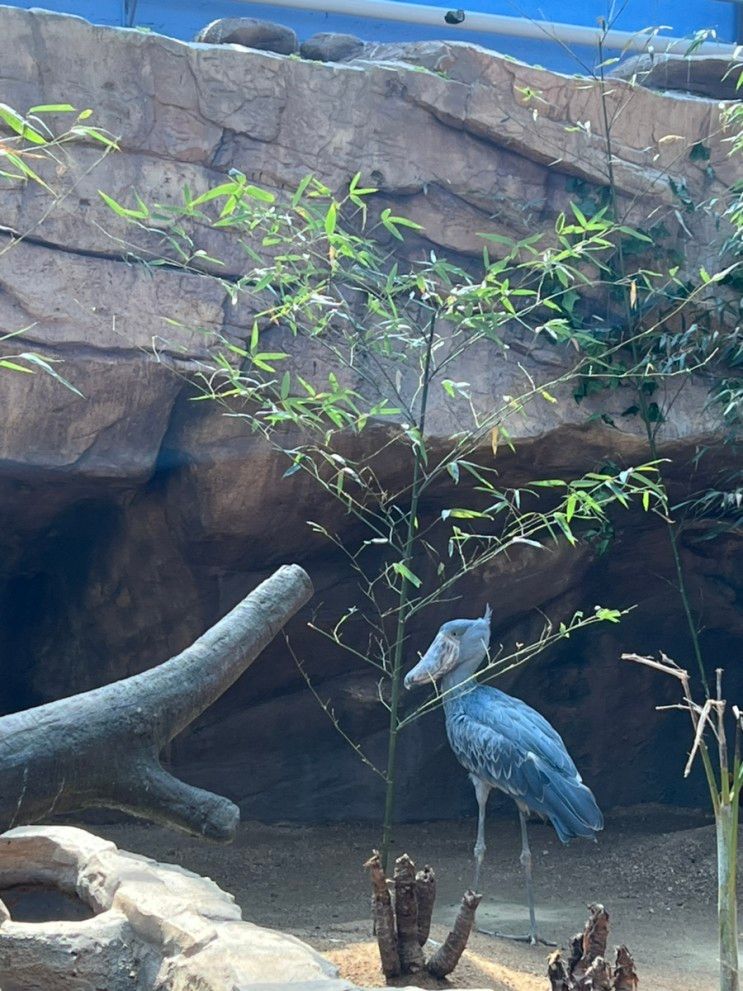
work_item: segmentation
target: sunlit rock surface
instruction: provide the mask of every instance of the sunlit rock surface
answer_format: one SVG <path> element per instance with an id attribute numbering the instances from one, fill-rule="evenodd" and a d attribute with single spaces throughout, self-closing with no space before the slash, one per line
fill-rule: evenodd
<path id="1" fill-rule="evenodd" d="M 300 939 L 246 922 L 233 898 L 213 882 L 176 865 L 164 864 L 117 849 L 115 845 L 82 830 L 68 827 L 21 827 L 0 836 L 0 890 L 29 884 L 74 895 L 92 910 L 92 917 L 80 920 L 50 918 L 29 923 L 11 918 L 0 923 L 0 978 L 8 991 L 83 991 L 104 987 L 109 991 L 242 991 L 292 988 L 301 991 L 352 991 L 356 986 L 338 977 L 336 968 Z"/>
<path id="2" fill-rule="evenodd" d="M 12 711 L 101 684 L 148 667 L 187 645 L 279 561 L 302 561 L 319 591 L 310 609 L 289 628 L 295 650 L 349 732 L 376 761 L 383 761 L 386 713 L 377 700 L 376 678 L 306 628 L 307 619 L 334 620 L 358 599 L 350 574 L 305 521 L 327 518 L 345 525 L 302 473 L 283 479 L 285 464 L 240 422 L 192 399 L 189 377 L 201 370 L 214 334 L 244 338 L 250 320 L 230 307 L 215 283 L 166 268 L 145 271 L 128 263 L 132 231 L 103 206 L 98 189 L 127 204 L 135 189 L 145 201 L 175 202 L 185 184 L 199 194 L 235 167 L 272 189 L 291 190 L 310 170 L 338 190 L 357 172 L 381 190 L 376 199 L 424 225 L 420 245 L 466 258 L 480 255 L 483 231 L 518 237 L 552 227 L 559 212 L 607 183 L 600 92 L 595 84 L 535 68 L 465 44 L 366 46 L 355 61 L 329 64 L 229 46 L 189 45 L 146 33 L 95 27 L 75 18 L 3 7 L 0 11 L 1 99 L 19 109 L 63 101 L 94 111 L 93 121 L 120 138 L 121 151 L 101 158 L 101 147 L 81 146 L 63 155 L 51 178 L 64 196 L 47 216 L 49 200 L 34 184 L 0 185 L 1 223 L 25 239 L 0 255 L 0 326 L 5 333 L 25 329 L 21 347 L 61 361 L 58 368 L 82 396 L 41 375 L 0 374 L 0 591 L 1 707 Z M 501 683 L 542 709 L 558 728 L 602 804 L 696 800 L 704 791 L 680 780 L 687 725 L 652 710 L 674 688 L 619 663 L 620 650 L 665 651 L 690 665 L 665 531 L 643 514 L 619 514 L 611 553 L 521 550 L 462 586 L 463 602 L 442 605 L 411 631 L 410 658 L 426 646 L 440 621 L 493 604 L 496 644 L 537 636 L 544 610 L 557 619 L 599 603 L 619 607 L 642 603 L 622 625 L 577 637 Z M 244 678 L 174 745 L 171 757 L 181 776 L 230 796 L 251 819 L 369 818 L 379 815 L 381 786 L 336 734 L 278 639 Z M 681 243 L 690 268 L 715 268 L 723 234 L 706 211 L 682 212 L 668 176 L 696 202 L 720 196 L 735 177 L 714 100 L 661 93 L 612 79 L 606 98 L 614 124 L 614 172 L 620 201 L 635 223 L 653 213 Z M 602 397 L 600 406 L 577 405 L 568 386 L 509 425 L 517 453 L 497 452 L 504 485 L 590 470 L 605 460 L 647 459 L 641 434 L 621 413 L 628 403 L 620 393 Z M 400 814 L 408 818 L 445 817 L 473 811 L 472 788 L 446 746 L 440 714 L 415 723 L 401 744 Z M 687 536 L 683 549 L 709 655 L 728 664 L 740 626 L 741 579 L 732 538 L 699 544 Z M 686 387 L 661 435 L 678 499 L 693 493 L 728 456 L 706 405 L 707 382 Z M 558 373 L 569 357 L 515 337 L 505 355 L 471 354 L 457 376 L 469 381 L 481 409 L 518 389 L 525 370 L 539 382 Z M 196 246 L 225 259 L 229 273 L 239 275 L 245 257 L 216 232 L 196 231 Z M 429 419 L 433 445 L 458 429 L 457 410 L 437 396 Z M 423 519 L 440 512 L 452 495 L 438 490 L 421 509 Z M 743 698 L 741 674 L 729 671 L 729 698 Z M 159 240 L 139 232 L 136 247 L 160 250 Z M 614 429 L 590 416 L 600 410 L 614 418 Z M 703 143 L 703 159 L 678 149 Z M 701 446 L 712 450 L 692 469 L 692 460 Z"/>

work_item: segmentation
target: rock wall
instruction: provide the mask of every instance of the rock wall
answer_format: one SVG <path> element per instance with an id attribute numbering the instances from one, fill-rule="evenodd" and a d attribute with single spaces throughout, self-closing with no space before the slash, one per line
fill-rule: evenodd
<path id="1" fill-rule="evenodd" d="M 275 189 L 292 189 L 310 170 L 337 189 L 358 171 L 380 189 L 378 205 L 391 204 L 424 226 L 422 242 L 459 257 L 480 254 L 482 231 L 518 236 L 549 227 L 571 199 L 607 183 L 601 100 L 596 84 L 533 68 L 467 45 L 425 44 L 378 50 L 346 64 L 326 64 L 230 46 L 188 45 L 155 35 L 92 26 L 76 18 L 0 7 L 0 100 L 19 109 L 63 101 L 94 110 L 94 121 L 119 137 L 121 151 L 102 158 L 98 146 L 75 146 L 52 171 L 58 204 L 32 184 L 0 184 L 0 327 L 5 333 L 25 328 L 23 347 L 62 361 L 61 370 L 83 395 L 78 397 L 45 375 L 0 374 L 0 655 L 3 659 L 0 705 L 7 712 L 76 692 L 149 667 L 185 646 L 279 562 L 301 560 L 319 590 L 313 608 L 330 617 L 356 600 L 352 577 L 304 523 L 324 510 L 320 496 L 301 474 L 282 479 L 284 466 L 239 422 L 192 400 L 188 377 L 199 369 L 214 333 L 245 337 L 246 329 L 213 282 L 160 267 L 147 272 L 128 261 L 130 231 L 101 205 L 98 189 L 125 203 L 136 189 L 147 202 L 177 200 L 184 183 L 201 193 L 233 167 Z M 611 554 L 597 561 L 588 552 L 542 555 L 528 548 L 463 587 L 468 612 L 492 602 L 496 636 L 507 643 L 533 634 L 541 621 L 535 607 L 560 616 L 580 607 L 640 604 L 622 626 L 575 639 L 501 684 L 538 706 L 555 722 L 603 804 L 697 800 L 704 792 L 681 780 L 687 725 L 652 711 L 666 690 L 649 672 L 623 670 L 617 658 L 622 649 L 664 650 L 691 664 L 675 599 L 668 591 L 672 565 L 664 532 L 642 516 L 622 517 Z M 377 817 L 381 790 L 328 723 L 279 642 L 172 750 L 179 775 L 238 800 L 246 817 L 273 820 Z M 650 91 L 617 79 L 605 95 L 614 120 L 615 175 L 621 201 L 637 220 L 653 211 L 683 243 L 690 267 L 713 266 L 722 236 L 706 211 L 681 215 L 669 177 L 697 200 L 719 197 L 734 177 L 715 101 Z M 601 458 L 644 456 L 641 436 L 625 421 L 615 430 L 591 420 L 566 391 L 515 428 L 516 453 L 502 456 L 504 482 L 592 468 Z M 417 722 L 402 742 L 401 816 L 442 818 L 473 810 L 471 787 L 447 749 L 440 714 Z M 306 629 L 307 613 L 289 631 L 308 670 L 351 734 L 381 760 L 385 724 L 374 681 Z M 703 609 L 704 643 L 722 664 L 730 663 L 741 628 L 734 540 L 685 544 L 695 608 Z M 708 384 L 702 380 L 687 387 L 662 435 L 677 494 L 695 490 L 726 457 L 715 419 L 703 408 Z M 510 356 L 476 356 L 468 376 L 483 399 L 508 392 L 522 361 L 536 378 L 553 372 L 560 359 L 548 349 L 520 349 L 516 341 Z M 245 263 L 217 234 L 194 230 L 196 246 L 227 258 L 235 275 Z M 432 432 L 444 438 L 457 426 L 443 403 L 432 412 Z M 412 641 L 423 647 L 454 605 L 429 616 Z M 743 678 L 730 671 L 730 698 L 743 697 Z M 708 160 L 690 159 L 687 149 L 698 142 L 710 151 Z M 692 472 L 691 459 L 701 443 L 713 450 Z M 175 334 L 165 317 L 202 330 Z M 603 403 L 615 415 L 626 405 L 618 395 Z M 13 231 L 24 236 L 8 250 Z"/>

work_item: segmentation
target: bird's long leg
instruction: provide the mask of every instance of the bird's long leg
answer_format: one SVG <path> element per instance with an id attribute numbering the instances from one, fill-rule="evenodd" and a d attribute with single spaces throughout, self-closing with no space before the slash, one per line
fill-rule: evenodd
<path id="1" fill-rule="evenodd" d="M 539 945 L 552 946 L 557 945 L 540 937 L 537 926 L 534 901 L 532 866 L 532 858 L 528 839 L 527 822 L 527 812 L 519 809 L 522 845 L 522 851 L 520 857 L 520 861 L 524 871 L 530 922 L 530 933 L 525 935 L 511 935 L 499 932 L 486 933 L 500 938 L 529 943 L 533 946 Z M 478 930 L 483 934 L 484 930 Z"/>
<path id="2" fill-rule="evenodd" d="M 520 861 L 524 870 L 527 899 L 530 921 L 530 940 L 533 945 L 537 945 L 539 941 L 535 911 L 532 868 L 532 858 L 528 839 L 527 814 L 519 808 L 522 844 L 522 851 L 520 857 Z"/>
<path id="3" fill-rule="evenodd" d="M 482 865 L 486 849 L 485 838 L 485 827 L 486 807 L 491 787 L 485 782 L 480 779 L 473 779 L 478 805 L 478 828 L 476 841 L 474 849 L 475 869 L 474 873 L 473 888 L 475 892 L 479 892 Z"/>

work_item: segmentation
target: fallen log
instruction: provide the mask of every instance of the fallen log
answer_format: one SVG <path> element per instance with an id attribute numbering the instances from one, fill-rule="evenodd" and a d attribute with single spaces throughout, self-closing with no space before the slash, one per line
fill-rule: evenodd
<path id="1" fill-rule="evenodd" d="M 278 569 L 200 638 L 175 657 L 143 673 L 91 691 L 0 718 L 0 831 L 45 820 L 57 813 L 99 807 L 116 809 L 215 840 L 227 841 L 234 837 L 240 810 L 227 799 L 179 781 L 162 768 L 159 757 L 164 746 L 215 701 L 235 682 L 295 612 L 310 598 L 313 590 L 308 574 L 296 564 Z"/>

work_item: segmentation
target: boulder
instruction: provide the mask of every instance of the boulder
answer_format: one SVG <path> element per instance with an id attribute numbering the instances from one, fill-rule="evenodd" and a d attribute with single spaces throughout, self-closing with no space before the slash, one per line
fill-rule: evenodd
<path id="1" fill-rule="evenodd" d="M 270 21 L 246 17 L 218 18 L 199 31 L 194 40 L 199 43 L 212 44 L 233 44 L 253 49 L 267 51 L 284 55 L 294 54 L 298 49 L 298 41 L 296 33 L 290 28 Z"/>
<path id="2" fill-rule="evenodd" d="M 323 62 L 339 62 L 351 59 L 362 53 L 364 46 L 363 40 L 353 35 L 330 32 L 324 33 L 320 32 L 303 41 L 300 47 L 300 55 L 306 59 Z"/>
<path id="3" fill-rule="evenodd" d="M 716 100 L 734 100 L 740 98 L 740 90 L 737 85 L 741 72 L 740 62 L 735 59 L 705 55 L 684 55 L 668 53 L 650 55 L 643 53 L 627 59 L 612 69 L 611 75 L 626 80 L 635 81 L 642 86 L 650 89 L 684 93 Z"/>
<path id="4" fill-rule="evenodd" d="M 92 917 L 76 922 L 53 919 L 30 923 L 7 919 L 0 927 L 0 980 L 7 991 L 79 991 L 105 987 L 109 991 L 186 991 L 197 987 L 202 991 L 232 991 L 236 989 L 311 988 L 315 991 L 352 991 L 353 985 L 337 978 L 337 969 L 314 950 L 296 938 L 243 921 L 234 899 L 211 881 L 174 865 L 161 864 L 123 851 L 83 830 L 67 827 L 23 827 L 0 836 L 0 890 L 20 883 L 70 891 L 93 910 Z"/>

